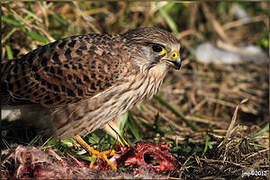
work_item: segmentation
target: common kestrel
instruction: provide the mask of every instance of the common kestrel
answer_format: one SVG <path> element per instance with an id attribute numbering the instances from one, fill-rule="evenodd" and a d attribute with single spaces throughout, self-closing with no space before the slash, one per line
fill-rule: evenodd
<path id="1" fill-rule="evenodd" d="M 36 49 L 27 54 L 13 60 L 2 62 L 1 67 L 1 96 L 3 109 L 20 109 L 21 118 L 47 130 L 46 132 L 53 133 L 61 138 L 74 136 L 86 132 L 90 132 L 102 127 L 110 121 L 120 116 L 136 104 L 147 98 L 151 98 L 159 89 L 166 74 L 170 68 L 180 69 L 181 63 L 179 51 L 181 46 L 175 36 L 164 30 L 153 27 L 147 27 L 129 31 L 123 34 L 112 35 L 104 34 L 100 34 L 78 35 L 59 40 Z"/>

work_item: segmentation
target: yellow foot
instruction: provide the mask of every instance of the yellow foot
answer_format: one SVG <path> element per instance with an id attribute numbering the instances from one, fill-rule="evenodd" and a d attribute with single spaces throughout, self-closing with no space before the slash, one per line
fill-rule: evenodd
<path id="1" fill-rule="evenodd" d="M 113 150 L 109 150 L 101 152 L 95 150 L 91 147 L 78 135 L 76 137 L 75 135 L 75 140 L 82 146 L 90 153 L 92 157 L 96 158 L 100 158 L 106 161 L 108 164 L 112 169 L 116 169 L 116 166 L 108 160 L 107 156 L 111 156 L 115 154 L 115 151 Z M 92 168 L 94 164 L 94 161 L 92 161 L 89 166 L 91 167 L 89 168 Z M 123 142 L 127 143 L 126 141 Z"/>

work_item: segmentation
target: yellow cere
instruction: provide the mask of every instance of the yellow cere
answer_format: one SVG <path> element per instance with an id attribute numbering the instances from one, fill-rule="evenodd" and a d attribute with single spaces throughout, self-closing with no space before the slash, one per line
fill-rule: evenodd
<path id="1" fill-rule="evenodd" d="M 174 51 L 169 55 L 169 59 L 172 59 L 173 60 L 178 58 L 179 56 L 179 52 L 178 51 Z"/>

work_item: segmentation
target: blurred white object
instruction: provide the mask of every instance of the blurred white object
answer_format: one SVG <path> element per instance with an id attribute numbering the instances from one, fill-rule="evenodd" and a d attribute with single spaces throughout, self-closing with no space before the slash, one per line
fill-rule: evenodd
<path id="1" fill-rule="evenodd" d="M 254 46 L 250 45 L 250 46 L 238 48 L 246 52 L 245 54 L 243 53 L 232 51 L 227 50 L 218 48 L 209 43 L 202 43 L 196 48 L 195 53 L 196 58 L 200 61 L 205 62 L 214 62 L 223 64 L 227 64 L 243 62 L 245 60 L 260 62 L 265 62 L 267 57 L 259 47 Z"/>
<path id="2" fill-rule="evenodd" d="M 19 109 L 5 110 L 2 109 L 1 112 L 1 118 L 2 120 L 5 119 L 9 121 L 13 121 L 17 120 L 21 118 L 21 111 Z"/>
<path id="3" fill-rule="evenodd" d="M 248 18 L 246 19 L 250 18 L 250 17 L 242 7 L 238 4 L 233 4 L 232 9 L 233 14 L 239 19 L 241 19 Z"/>

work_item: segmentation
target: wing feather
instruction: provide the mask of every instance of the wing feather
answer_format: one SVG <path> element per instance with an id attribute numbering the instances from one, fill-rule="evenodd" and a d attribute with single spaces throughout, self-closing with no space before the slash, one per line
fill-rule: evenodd
<path id="1" fill-rule="evenodd" d="M 2 63 L 1 70 L 1 90 L 7 91 L 11 99 L 10 104 L 16 105 L 16 102 L 20 101 L 20 104 L 26 104 L 33 103 L 40 104 L 46 107 L 56 107 L 64 105 L 68 103 L 74 103 L 86 98 L 89 98 L 113 86 L 119 79 L 121 73 L 126 67 L 126 61 L 130 56 L 123 48 L 124 44 L 121 43 L 120 36 L 100 35 L 86 35 L 74 36 L 61 40 L 52 43 L 41 47 L 25 55 L 20 58 Z"/>

